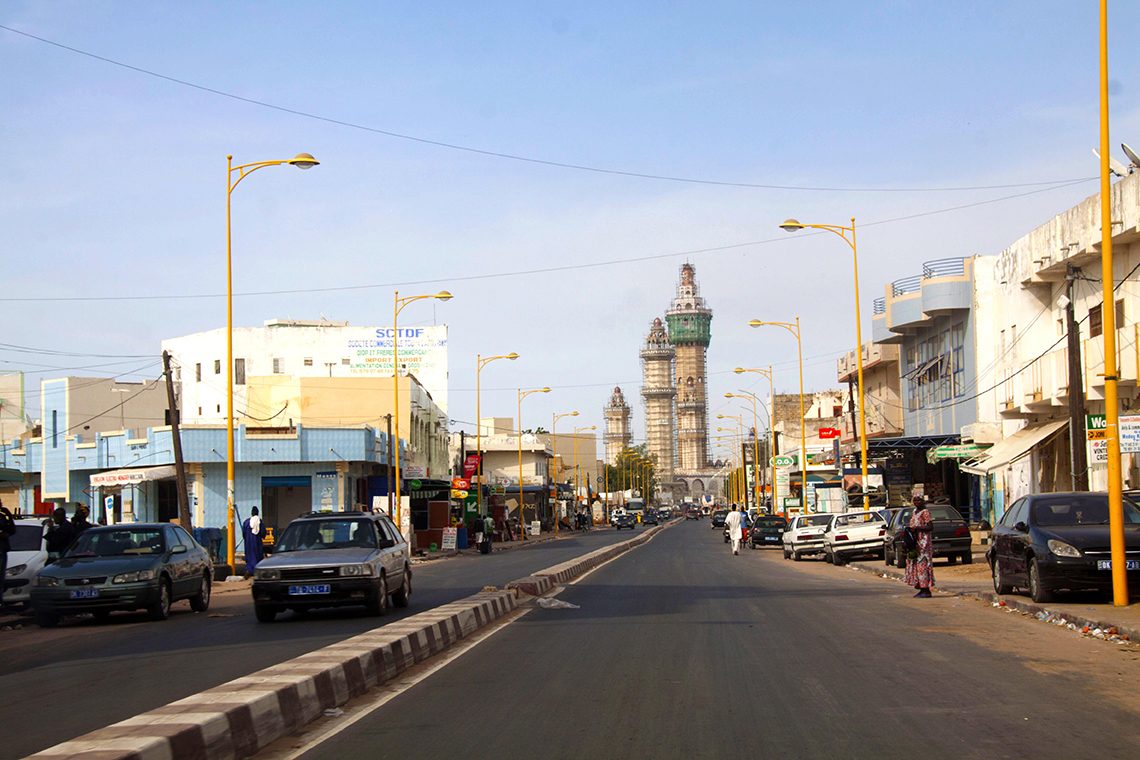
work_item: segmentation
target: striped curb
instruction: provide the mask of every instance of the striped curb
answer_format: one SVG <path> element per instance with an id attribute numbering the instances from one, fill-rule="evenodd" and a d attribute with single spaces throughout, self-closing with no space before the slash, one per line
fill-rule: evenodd
<path id="1" fill-rule="evenodd" d="M 322 715 L 323 710 L 334 708 L 390 680 L 413 665 L 436 654 L 516 608 L 515 592 L 509 591 L 483 592 L 381 627 L 98 730 L 32 755 L 37 758 L 88 758 L 92 760 L 209 760 L 247 757 Z"/>

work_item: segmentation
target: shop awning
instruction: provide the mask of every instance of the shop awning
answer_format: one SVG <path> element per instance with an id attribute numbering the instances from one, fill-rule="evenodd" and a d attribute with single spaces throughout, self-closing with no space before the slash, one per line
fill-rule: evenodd
<path id="1" fill-rule="evenodd" d="M 176 470 L 174 465 L 159 466 L 114 470 L 96 474 L 90 476 L 90 486 L 95 487 L 106 487 L 139 484 L 143 482 L 176 477 Z"/>
<path id="2" fill-rule="evenodd" d="M 964 460 L 977 459 L 988 451 L 991 444 L 982 444 L 970 443 L 957 445 L 945 445 L 932 448 L 927 451 L 926 459 L 929 464 L 933 464 L 944 459 Z"/>
<path id="3" fill-rule="evenodd" d="M 0 468 L 0 483 L 16 483 L 18 484 L 23 482 L 23 473 L 18 470 L 10 468 Z"/>
<path id="4" fill-rule="evenodd" d="M 987 450 L 984 457 L 961 465 L 962 471 L 977 475 L 985 475 L 992 471 L 1026 455 L 1036 446 L 1069 425 L 1067 419 L 1028 426 L 997 443 Z"/>

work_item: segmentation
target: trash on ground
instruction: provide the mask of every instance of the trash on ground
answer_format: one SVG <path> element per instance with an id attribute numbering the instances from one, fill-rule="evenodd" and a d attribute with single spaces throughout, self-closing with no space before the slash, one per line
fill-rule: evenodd
<path id="1" fill-rule="evenodd" d="M 344 715 L 344 711 L 339 708 L 333 708 L 329 709 L 325 709 L 322 714 L 326 717 L 339 717 Z"/>
<path id="2" fill-rule="evenodd" d="M 580 609 L 580 606 L 559 599 L 544 597 L 539 597 L 536 602 L 539 607 L 546 609 Z"/>

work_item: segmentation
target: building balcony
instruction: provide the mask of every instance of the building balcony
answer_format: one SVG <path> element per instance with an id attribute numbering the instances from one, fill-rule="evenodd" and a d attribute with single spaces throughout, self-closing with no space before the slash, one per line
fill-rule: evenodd
<path id="1" fill-rule="evenodd" d="M 1116 330 L 1117 365 L 1118 387 L 1122 396 L 1132 397 L 1135 393 L 1137 385 L 1137 372 L 1140 365 L 1140 323 L 1126 325 Z M 1104 336 L 1100 335 L 1083 341 L 1083 370 L 1086 397 L 1095 400 L 1104 400 Z"/>
<path id="2" fill-rule="evenodd" d="M 972 308 L 973 296 L 973 258 L 958 258 L 925 261 L 921 274 L 896 280 L 885 287 L 885 296 L 873 303 L 872 331 L 874 343 L 888 344 L 901 342 L 902 336 L 916 331 L 937 316 Z"/>
<path id="3" fill-rule="evenodd" d="M 671 387 L 642 387 L 641 392 L 642 398 L 673 398 L 676 394 L 676 389 Z"/>
<path id="4" fill-rule="evenodd" d="M 875 343 L 865 343 L 861 348 L 863 367 L 865 373 L 885 363 L 893 362 L 897 364 L 899 360 L 899 347 L 895 345 L 886 345 Z M 858 363 L 856 352 L 852 350 L 837 360 L 837 378 L 839 383 L 854 382 L 857 378 Z"/>

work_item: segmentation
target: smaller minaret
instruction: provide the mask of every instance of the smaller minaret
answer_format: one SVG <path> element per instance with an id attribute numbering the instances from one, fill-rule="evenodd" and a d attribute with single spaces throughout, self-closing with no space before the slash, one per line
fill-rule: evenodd
<path id="1" fill-rule="evenodd" d="M 610 399 L 604 409 L 605 431 L 604 435 L 605 455 L 605 461 L 611 465 L 616 465 L 619 455 L 624 449 L 629 447 L 632 441 L 632 433 L 630 423 L 630 408 L 624 397 L 620 387 L 615 387 Z"/>

